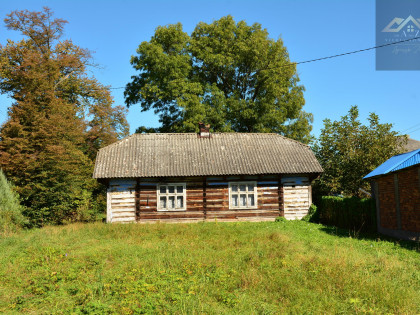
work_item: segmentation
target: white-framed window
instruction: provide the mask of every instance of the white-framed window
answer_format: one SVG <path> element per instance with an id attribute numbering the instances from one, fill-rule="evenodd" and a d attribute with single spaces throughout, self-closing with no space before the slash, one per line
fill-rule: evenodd
<path id="1" fill-rule="evenodd" d="M 257 185 L 255 181 L 246 181 L 242 182 L 229 182 L 229 209 L 248 209 L 257 208 Z"/>
<path id="2" fill-rule="evenodd" d="M 157 211 L 179 211 L 186 210 L 186 183 L 169 183 L 167 184 L 159 184 L 157 187 Z"/>

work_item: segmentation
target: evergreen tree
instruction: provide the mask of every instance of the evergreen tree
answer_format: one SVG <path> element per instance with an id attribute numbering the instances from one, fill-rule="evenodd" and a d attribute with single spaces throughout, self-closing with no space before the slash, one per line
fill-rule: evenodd
<path id="1" fill-rule="evenodd" d="M 14 193 L 13 186 L 7 180 L 2 170 L 0 168 L 0 235 L 9 233 L 14 232 L 22 227 L 26 224 L 26 220 L 22 214 L 23 207 L 19 204 L 19 197 L 15 191 Z"/>

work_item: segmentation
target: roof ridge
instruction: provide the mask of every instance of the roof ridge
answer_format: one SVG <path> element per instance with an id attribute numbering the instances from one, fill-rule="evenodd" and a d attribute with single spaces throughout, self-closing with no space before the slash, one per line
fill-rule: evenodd
<path id="1" fill-rule="evenodd" d="M 154 133 L 135 133 L 132 135 L 186 135 L 197 134 L 193 132 L 184 132 L 186 133 L 178 132 L 167 132 L 165 133 L 158 132 Z"/>
<path id="2" fill-rule="evenodd" d="M 214 132 L 210 134 L 217 135 L 248 135 L 271 136 L 278 136 L 282 138 L 287 141 L 294 142 L 304 147 L 310 148 L 310 146 L 299 141 L 294 139 L 292 139 L 278 133 L 272 132 L 268 133 L 250 132 Z M 134 133 L 126 137 L 108 145 L 99 149 L 100 150 L 118 145 L 124 141 L 126 141 L 131 138 L 152 135 L 160 136 L 164 136 L 191 135 L 197 135 L 198 133 L 189 132 L 187 133 L 183 133 L 177 132 L 179 133 Z"/>
<path id="3" fill-rule="evenodd" d="M 137 134 L 135 133 L 131 135 L 129 135 L 126 137 L 115 142 L 105 146 L 105 147 L 100 148 L 98 151 L 99 151 L 106 148 L 113 146 L 115 146 L 123 141 L 125 141 L 134 136 L 135 135 Z"/>
<path id="4" fill-rule="evenodd" d="M 385 174 L 391 172 L 396 169 L 396 168 L 400 166 L 409 159 L 413 157 L 415 155 L 420 152 L 420 149 L 418 149 L 413 151 L 405 153 L 406 155 L 407 153 L 407 157 L 405 158 L 396 165 L 394 165 L 390 168 L 386 170 L 387 171 L 383 173 Z M 396 156 L 398 156 L 397 154 Z"/>
<path id="5" fill-rule="evenodd" d="M 308 144 L 305 144 L 297 140 L 289 138 L 280 134 L 276 134 L 282 137 L 287 140 L 289 140 L 293 142 L 297 142 L 299 144 L 303 146 L 311 148 L 310 147 Z"/>
<path id="6" fill-rule="evenodd" d="M 220 135 L 218 134 L 225 135 L 255 135 L 260 135 L 258 136 L 265 135 L 274 135 L 279 136 L 286 140 L 297 143 L 298 144 L 304 147 L 309 148 L 310 148 L 310 146 L 299 141 L 274 132 L 266 132 L 268 133 L 262 132 L 213 132 L 210 134 L 216 135 Z M 137 134 L 140 135 L 159 135 L 157 134 L 164 135 L 196 135 L 199 133 L 195 133 L 189 132 L 191 133 L 151 133 Z"/>

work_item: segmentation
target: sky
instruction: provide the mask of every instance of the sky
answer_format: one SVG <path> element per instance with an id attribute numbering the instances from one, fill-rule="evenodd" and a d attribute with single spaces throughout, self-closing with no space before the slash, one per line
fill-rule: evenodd
<path id="1" fill-rule="evenodd" d="M 0 43 L 5 44 L 7 39 L 17 40 L 20 34 L 6 29 L 2 21 L 10 11 L 24 9 L 40 11 L 44 5 L 55 11 L 55 17 L 69 21 L 65 28 L 65 38 L 71 38 L 75 44 L 93 51 L 94 62 L 100 65 L 101 69 L 91 69 L 93 75 L 103 84 L 113 88 L 111 92 L 117 105 L 124 105 L 124 87 L 136 73 L 130 64 L 130 59 L 141 42 L 150 40 L 157 26 L 181 22 L 185 31 L 191 33 L 199 21 L 210 23 L 226 15 L 232 15 L 236 21 L 245 20 L 248 24 L 259 23 L 268 31 L 270 37 L 274 39 L 281 37 L 288 50 L 291 61 L 299 62 L 371 47 L 375 47 L 375 0 L 342 0 L 325 1 L 283 0 L 271 1 L 267 0 L 253 1 L 242 0 L 194 1 L 82 0 L 65 1 L 61 0 L 22 0 L 16 1 L 0 0 Z M 394 130 L 407 134 L 412 138 L 420 140 L 420 91 L 418 84 L 420 77 L 420 71 L 375 71 L 375 50 L 311 63 L 297 65 L 300 82 L 306 89 L 304 95 L 306 102 L 303 110 L 313 113 L 314 119 L 312 134 L 318 138 L 324 119 L 338 120 L 347 113 L 352 105 L 358 105 L 361 121 L 366 124 L 369 113 L 374 112 L 379 116 L 381 123 L 393 123 Z M 132 134 L 138 126 L 159 127 L 158 117 L 152 112 L 141 112 L 140 105 L 130 106 L 127 118 Z M 0 124 L 7 120 L 7 109 L 11 104 L 11 100 L 0 94 Z"/>

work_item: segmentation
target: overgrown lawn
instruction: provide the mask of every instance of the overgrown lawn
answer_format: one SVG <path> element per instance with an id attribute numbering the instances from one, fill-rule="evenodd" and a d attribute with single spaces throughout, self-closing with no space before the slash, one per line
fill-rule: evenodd
<path id="1" fill-rule="evenodd" d="M 123 225 L 79 224 L 26 231 L 0 239 L 0 313 L 78 313 L 93 314 L 122 313 L 184 313 L 188 314 L 251 313 L 369 313 L 420 314 L 420 258 L 419 245 L 372 238 L 353 238 L 345 231 L 300 221 L 287 222 Z"/>

